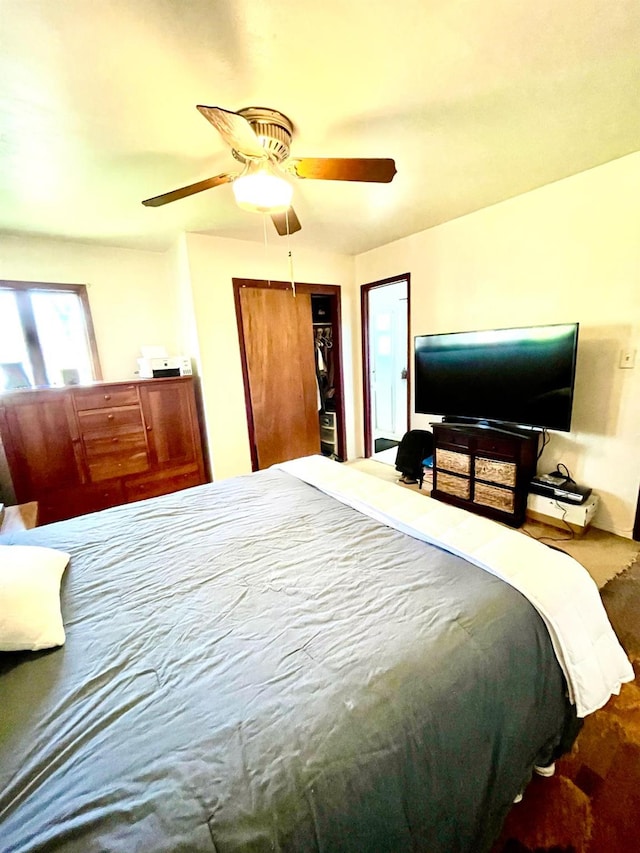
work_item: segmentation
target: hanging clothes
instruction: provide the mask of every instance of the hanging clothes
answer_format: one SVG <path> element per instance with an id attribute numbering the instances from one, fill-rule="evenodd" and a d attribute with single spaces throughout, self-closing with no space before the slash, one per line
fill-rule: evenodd
<path id="1" fill-rule="evenodd" d="M 332 351 L 333 345 L 332 326 L 317 326 L 315 330 L 316 372 L 319 394 L 320 410 L 326 410 L 335 393 L 334 378 L 334 361 Z"/>

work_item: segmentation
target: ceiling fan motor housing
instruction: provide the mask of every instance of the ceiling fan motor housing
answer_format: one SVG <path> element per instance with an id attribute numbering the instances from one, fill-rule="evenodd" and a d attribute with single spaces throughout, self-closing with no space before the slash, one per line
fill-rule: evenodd
<path id="1" fill-rule="evenodd" d="M 289 156 L 291 140 L 293 132 L 293 124 L 287 116 L 273 109 L 258 107 L 248 107 L 238 111 L 239 115 L 243 116 L 249 123 L 260 140 L 261 144 L 271 159 L 278 163 L 282 163 Z M 237 150 L 232 150 L 233 156 L 240 162 L 244 164 L 250 159 Z"/>

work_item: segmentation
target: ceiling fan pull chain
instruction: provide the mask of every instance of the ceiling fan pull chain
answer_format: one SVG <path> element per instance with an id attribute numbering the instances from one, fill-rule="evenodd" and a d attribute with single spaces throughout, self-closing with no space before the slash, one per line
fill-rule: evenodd
<path id="1" fill-rule="evenodd" d="M 296 296 L 296 292 L 294 274 L 292 253 L 290 245 L 289 213 L 289 208 L 285 212 L 286 228 L 287 244 L 289 263 L 289 271 L 293 295 L 295 299 Z"/>
<path id="2" fill-rule="evenodd" d="M 290 276 L 293 294 L 294 298 L 296 297 L 296 290 L 294 277 L 292 253 L 290 249 L 288 252 Z"/>
<path id="3" fill-rule="evenodd" d="M 263 219 L 263 233 L 264 237 L 265 257 L 265 272 L 269 270 L 268 261 L 268 242 L 266 222 L 267 220 L 267 215 L 263 213 L 262 221 Z M 271 283 L 269 276 L 265 276 L 269 288 Z"/>

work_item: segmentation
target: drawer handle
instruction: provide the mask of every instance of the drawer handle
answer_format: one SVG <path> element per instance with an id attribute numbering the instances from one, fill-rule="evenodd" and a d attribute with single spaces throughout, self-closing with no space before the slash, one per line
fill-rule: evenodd
<path id="1" fill-rule="evenodd" d="M 116 443 L 120 440 L 116 437 L 114 437 L 113 439 L 112 437 L 112 442 L 115 443 Z"/>
<path id="2" fill-rule="evenodd" d="M 111 395 L 107 394 L 105 394 L 104 397 L 105 400 L 109 400 L 111 399 Z"/>
<path id="3" fill-rule="evenodd" d="M 152 430 L 152 426 L 151 425 L 147 425 L 146 428 L 147 431 L 151 431 Z"/>
<path id="4" fill-rule="evenodd" d="M 107 417 L 108 419 L 112 420 L 114 417 L 114 415 L 112 414 L 108 414 Z"/>

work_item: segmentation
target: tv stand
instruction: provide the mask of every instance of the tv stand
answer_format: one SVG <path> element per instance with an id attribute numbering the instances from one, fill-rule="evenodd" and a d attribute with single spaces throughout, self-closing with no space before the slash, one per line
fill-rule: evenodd
<path id="1" fill-rule="evenodd" d="M 516 527 L 523 525 L 526 511 L 528 487 L 536 469 L 539 432 L 493 427 L 486 424 L 456 422 L 432 423 L 434 439 L 434 460 L 432 497 Z"/>

